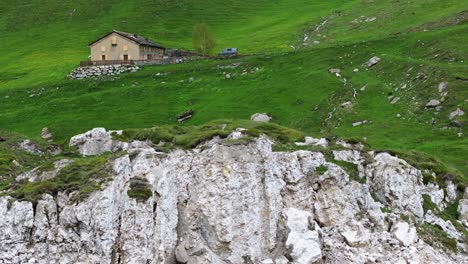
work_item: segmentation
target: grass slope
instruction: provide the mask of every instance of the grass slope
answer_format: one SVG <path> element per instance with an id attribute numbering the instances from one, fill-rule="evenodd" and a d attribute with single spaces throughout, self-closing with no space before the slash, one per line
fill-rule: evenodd
<path id="1" fill-rule="evenodd" d="M 277 1 L 169 1 L 165 0 L 125 1 L 78 1 L 64 3 L 60 1 L 8 1 L 0 7 L 1 50 L 4 55 L 0 60 L 0 128 L 38 138 L 41 127 L 51 128 L 57 140 L 65 140 L 72 135 L 97 126 L 113 129 L 150 127 L 156 125 L 176 123 L 175 116 L 185 110 L 194 109 L 196 114 L 186 125 L 200 125 L 215 119 L 248 119 L 254 112 L 268 112 L 277 123 L 317 136 L 365 138 L 372 148 L 402 151 L 414 150 L 430 154 L 468 177 L 466 128 L 449 128 L 448 114 L 457 108 L 467 111 L 467 47 L 461 44 L 468 42 L 467 5 L 464 1 L 303 1 L 299 0 Z M 233 61 L 201 61 L 180 65 L 146 67 L 140 72 L 120 76 L 116 79 L 76 81 L 67 80 L 63 77 L 88 55 L 87 43 L 113 28 L 139 33 L 170 47 L 191 48 L 191 27 L 200 20 L 209 24 L 220 48 L 234 45 L 244 52 L 263 54 L 236 60 L 242 64 L 233 70 L 218 68 Z M 448 82 L 446 99 L 440 113 L 423 107 L 431 99 L 441 99 L 436 86 L 441 82 Z M 375 54 L 383 60 L 369 71 L 360 66 Z M 328 73 L 328 68 L 340 68 L 346 81 Z M 369 124 L 353 128 L 351 122 L 369 119 Z M 400 96 L 400 102 L 391 105 L 387 96 Z M 354 103 L 352 108 L 340 107 L 346 101 Z M 467 123 L 467 114 L 457 120 Z M 224 71 L 235 77 L 226 80 Z M 427 79 L 416 78 L 423 72 Z M 353 98 L 353 89 L 357 91 L 357 97 Z M 375 21 L 364 22 L 375 16 Z M 316 31 L 318 23 L 324 24 Z M 304 45 L 310 48 L 297 49 Z M 406 83 L 407 89 L 400 89 Z"/>

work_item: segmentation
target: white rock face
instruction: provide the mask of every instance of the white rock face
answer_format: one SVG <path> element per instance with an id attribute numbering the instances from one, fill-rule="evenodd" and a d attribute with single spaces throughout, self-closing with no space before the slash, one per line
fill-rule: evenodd
<path id="1" fill-rule="evenodd" d="M 271 117 L 264 113 L 256 113 L 252 115 L 251 118 L 252 121 L 261 122 L 268 122 L 272 119 Z"/>
<path id="2" fill-rule="evenodd" d="M 459 200 L 459 205 L 457 209 L 459 219 L 468 229 L 468 188 L 466 188 L 465 191 L 464 198 Z"/>
<path id="3" fill-rule="evenodd" d="M 422 195 L 421 197 L 423 186 L 422 179 L 422 175 L 420 171 L 410 165 L 405 161 L 392 156 L 387 153 L 380 153 L 375 156 L 373 163 L 367 165 L 366 170 L 370 190 L 375 192 L 381 201 L 389 205 L 396 210 L 396 212 L 415 215 L 418 219 L 422 219 L 424 212 L 422 206 Z"/>
<path id="4" fill-rule="evenodd" d="M 114 152 L 124 150 L 128 147 L 127 143 L 112 140 L 112 133 L 118 134 L 122 131 L 107 131 L 103 128 L 94 128 L 94 129 L 83 134 L 77 135 L 70 139 L 70 146 L 74 146 L 78 147 L 81 155 L 86 156 L 99 155 L 105 152 Z"/>
<path id="5" fill-rule="evenodd" d="M 162 263 L 219 264 L 266 263 L 284 264 L 297 263 L 384 263 L 465 263 L 467 255 L 461 250 L 457 255 L 433 248 L 414 236 L 414 227 L 405 223 L 395 224 L 399 212 L 419 217 L 421 196 L 420 172 L 403 161 L 386 153 L 377 154 L 364 169 L 369 183 L 361 184 L 350 180 L 345 170 L 327 161 L 322 153 L 306 151 L 286 152 L 272 152 L 272 142 L 264 136 L 243 145 L 224 145 L 222 140 L 214 139 L 192 150 L 177 150 L 167 154 L 158 152 L 145 142 L 132 142 L 126 145 L 110 139 L 109 132 L 99 130 L 80 135 L 73 140 L 83 155 L 116 149 L 126 149 L 128 154 L 124 153 L 112 162 L 111 180 L 85 200 L 77 202 L 70 199 L 72 195 L 60 193 L 54 196 L 44 195 L 35 206 L 29 202 L 14 201 L 9 197 L 0 197 L 0 263 Z M 130 182 L 136 178 L 146 178 L 153 194 L 147 201 L 138 201 L 128 196 Z M 382 213 L 382 204 L 372 199 L 371 192 L 375 192 L 393 213 Z M 327 171 L 319 175 L 315 169 L 320 166 L 327 166 Z"/>
<path id="6" fill-rule="evenodd" d="M 428 223 L 439 226 L 441 228 L 451 237 L 455 239 L 460 239 L 462 235 L 456 229 L 450 221 L 445 221 L 439 217 L 435 215 L 432 211 L 429 210 L 426 214 L 425 217 L 425 221 Z"/>
<path id="7" fill-rule="evenodd" d="M 318 231 L 319 231 L 319 227 L 314 222 L 314 225 L 317 230 L 310 230 L 309 227 L 312 224 L 313 218 L 311 213 L 293 208 L 287 208 L 284 213 L 286 220 L 286 226 L 289 231 L 288 237 L 286 242 L 286 246 L 291 252 L 290 254 L 294 261 L 293 263 L 310 264 L 315 262 L 322 258 L 321 244 Z"/>

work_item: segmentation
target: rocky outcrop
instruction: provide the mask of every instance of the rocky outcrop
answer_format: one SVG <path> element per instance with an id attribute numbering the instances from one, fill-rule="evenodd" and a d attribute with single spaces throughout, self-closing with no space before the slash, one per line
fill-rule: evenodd
<path id="1" fill-rule="evenodd" d="M 115 152 L 125 150 L 128 148 L 128 143 L 113 140 L 112 137 L 114 135 L 120 135 L 123 131 L 107 131 L 103 128 L 95 128 L 85 133 L 75 136 L 70 139 L 70 146 L 74 147 L 78 147 L 79 153 L 84 156 L 100 155 L 106 152 Z"/>
<path id="2" fill-rule="evenodd" d="M 111 180 L 102 189 L 83 201 L 78 202 L 71 199 L 72 194 L 43 195 L 37 203 L 14 201 L 8 197 L 0 197 L 0 263 L 227 263 L 407 263 L 464 263 L 467 259 L 465 253 L 448 253 L 427 244 L 416 236 L 413 224 L 399 220 L 399 214 L 406 214 L 424 221 L 421 203 L 422 185 L 421 173 L 404 161 L 387 153 L 371 154 L 372 158 L 365 166 L 361 164 L 367 178 L 366 184 L 351 181 L 346 171 L 335 164 L 327 161 L 323 153 L 310 151 L 272 152 L 272 140 L 264 136 L 244 144 L 225 144 L 222 139 L 213 139 L 192 150 L 178 150 L 168 153 L 160 153 L 144 142 L 123 143 L 112 139 L 111 133 L 100 128 L 72 138 L 70 144 L 78 147 L 81 155 L 95 155 L 108 151 L 126 151 L 111 161 Z M 153 194 L 146 200 L 138 200 L 127 195 L 134 178 L 144 179 Z M 320 166 L 328 168 L 323 174 L 316 171 Z M 379 201 L 373 200 L 372 191 L 379 197 Z M 387 206 L 390 212 L 383 212 L 382 207 Z"/>
<path id="3" fill-rule="evenodd" d="M 89 66 L 78 67 L 67 76 L 72 79 L 77 79 L 94 78 L 104 76 L 111 76 L 120 74 L 128 72 L 135 72 L 139 70 L 139 66 L 135 65 L 126 64 L 122 65 L 117 64 L 115 65 Z"/>
<path id="4" fill-rule="evenodd" d="M 269 116 L 265 113 L 256 113 L 252 115 L 250 119 L 253 121 L 260 122 L 268 122 L 273 118 Z"/>

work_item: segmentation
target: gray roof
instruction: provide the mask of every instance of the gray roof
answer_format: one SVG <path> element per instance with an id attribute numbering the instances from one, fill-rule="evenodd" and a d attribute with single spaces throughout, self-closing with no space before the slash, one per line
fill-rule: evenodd
<path id="1" fill-rule="evenodd" d="M 115 33 L 120 35 L 139 44 L 140 45 L 153 47 L 162 49 L 166 48 L 161 45 L 157 44 L 149 40 L 142 36 L 132 33 L 125 32 L 114 30 L 110 32 L 96 40 L 89 44 L 89 46 L 90 46 L 97 42 L 113 33 Z"/>

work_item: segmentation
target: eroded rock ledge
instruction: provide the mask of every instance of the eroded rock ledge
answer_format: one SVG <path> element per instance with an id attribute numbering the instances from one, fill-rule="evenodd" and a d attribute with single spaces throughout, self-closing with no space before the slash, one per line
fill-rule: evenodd
<path id="1" fill-rule="evenodd" d="M 273 263 L 464 263 L 468 261 L 466 247 L 461 233 L 449 226 L 447 233 L 458 241 L 458 254 L 431 246 L 420 238 L 415 227 L 428 219 L 433 222 L 446 222 L 430 212 L 424 213 L 422 195 L 429 193 L 435 200 L 445 196 L 435 186 L 424 186 L 421 172 L 404 161 L 387 153 L 365 153 L 371 160 L 364 161 L 362 148 L 334 151 L 335 159 L 357 164 L 360 177 L 366 177 L 365 183 L 351 181 L 346 171 L 336 164 L 329 162 L 322 153 L 302 150 L 293 152 L 273 152 L 271 140 L 266 135 L 244 144 L 225 144 L 219 139 L 214 139 L 191 150 L 177 150 L 170 153 L 158 153 L 149 143 L 136 141 L 128 143 L 113 141 L 111 133 L 101 129 L 96 129 L 71 139 L 82 155 L 94 155 L 109 151 L 123 152 L 120 157 L 112 161 L 111 179 L 102 190 L 94 193 L 84 201 L 74 203 L 68 194 L 45 195 L 35 204 L 23 201 L 13 201 L 8 197 L 0 197 L 0 263 Z M 134 178 L 150 189 L 149 197 L 145 200 L 129 197 L 128 190 Z M 463 212 L 459 215 L 466 218 L 466 199 L 460 202 Z M 241 131 L 232 137 L 239 138 Z"/>

